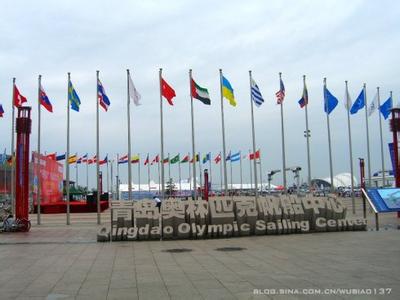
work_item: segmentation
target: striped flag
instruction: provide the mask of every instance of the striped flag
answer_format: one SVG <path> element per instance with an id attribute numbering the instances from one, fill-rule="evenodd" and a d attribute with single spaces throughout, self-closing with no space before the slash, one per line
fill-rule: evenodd
<path id="1" fill-rule="evenodd" d="M 280 89 L 277 93 L 276 91 L 277 103 L 278 104 L 282 104 L 285 97 L 285 89 L 282 79 L 280 79 Z"/>
<path id="2" fill-rule="evenodd" d="M 98 97 L 99 103 L 102 108 L 106 111 L 108 111 L 108 107 L 110 106 L 110 101 L 100 80 L 98 79 L 97 85 Z"/>
<path id="3" fill-rule="evenodd" d="M 261 106 L 264 102 L 264 100 L 258 86 L 254 80 L 252 78 L 251 81 L 251 97 L 257 107 Z"/>

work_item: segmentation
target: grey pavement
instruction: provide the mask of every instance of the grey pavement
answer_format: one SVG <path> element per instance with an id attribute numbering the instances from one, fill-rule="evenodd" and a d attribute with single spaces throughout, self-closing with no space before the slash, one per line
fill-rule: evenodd
<path id="1" fill-rule="evenodd" d="M 400 299 L 400 231 L 396 229 L 398 220 L 393 213 L 381 217 L 381 231 L 375 231 L 373 222 L 369 224 L 370 228 L 367 232 L 345 232 L 257 236 L 226 239 L 154 241 L 95 243 L 97 227 L 95 214 L 74 214 L 71 227 L 64 225 L 65 215 L 43 215 L 43 225 L 35 225 L 35 216 L 31 216 L 34 225 L 29 233 L 14 233 L 0 234 L 0 299 L 217 299 L 320 299 L 322 295 L 287 295 L 288 292 L 312 293 L 330 291 L 329 299 Z M 331 289 L 359 289 L 363 291 L 382 292 L 381 288 L 391 288 L 390 295 L 333 295 Z M 108 213 L 102 213 L 104 222 L 109 221 Z M 217 251 L 227 247 L 237 251 Z M 188 251 L 175 253 L 168 251 L 174 249 Z M 368 219 L 373 220 L 373 214 L 369 214 Z M 279 291 L 287 294 L 273 295 Z"/>

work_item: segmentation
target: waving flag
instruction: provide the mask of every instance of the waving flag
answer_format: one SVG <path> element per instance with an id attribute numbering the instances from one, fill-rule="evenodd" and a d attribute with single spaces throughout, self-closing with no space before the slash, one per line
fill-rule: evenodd
<path id="1" fill-rule="evenodd" d="M 304 108 L 307 104 L 308 106 L 308 92 L 307 87 L 305 83 L 304 81 L 304 84 L 302 97 L 298 102 L 300 106 L 300 108 Z"/>
<path id="2" fill-rule="evenodd" d="M 68 158 L 68 162 L 69 164 L 73 164 L 77 162 L 77 155 L 75 155 L 77 154 L 73 155 Z"/>
<path id="3" fill-rule="evenodd" d="M 172 99 L 176 96 L 176 94 L 173 88 L 162 78 L 161 79 L 161 84 L 162 96 L 164 96 L 167 100 L 170 105 L 173 105 Z"/>
<path id="4" fill-rule="evenodd" d="M 39 90 L 39 97 L 40 103 L 47 111 L 52 112 L 53 112 L 53 108 L 51 103 L 41 84 L 40 83 Z"/>
<path id="5" fill-rule="evenodd" d="M 214 161 L 217 165 L 221 160 L 221 153 L 220 153 L 214 158 Z"/>
<path id="6" fill-rule="evenodd" d="M 108 161 L 108 155 L 106 155 L 106 157 L 102 160 L 99 161 L 99 165 L 103 165 L 107 163 Z"/>
<path id="7" fill-rule="evenodd" d="M 108 111 L 108 107 L 110 106 L 110 102 L 108 97 L 105 92 L 105 89 L 99 79 L 97 83 L 98 98 L 100 106 L 106 111 Z"/>
<path id="8" fill-rule="evenodd" d="M 241 157 L 241 153 L 240 151 L 234 154 L 230 155 L 230 161 L 233 162 L 239 161 Z"/>
<path id="9" fill-rule="evenodd" d="M 77 160 L 77 164 L 79 164 L 87 162 L 87 158 L 88 154 L 85 154 L 85 155 L 81 157 Z"/>
<path id="10" fill-rule="evenodd" d="M 66 160 L 65 159 L 66 155 L 64 154 L 56 156 L 56 161 Z"/>
<path id="11" fill-rule="evenodd" d="M 165 158 L 164 157 L 163 162 L 164 164 L 169 163 L 169 157 Z"/>
<path id="12" fill-rule="evenodd" d="M 181 163 L 185 163 L 189 162 L 190 158 L 189 155 L 187 155 L 182 159 Z"/>
<path id="13" fill-rule="evenodd" d="M 133 164 L 138 163 L 140 162 L 140 156 L 139 155 L 135 155 L 131 157 L 131 163 L 135 163 Z"/>
<path id="14" fill-rule="evenodd" d="M 329 115 L 336 107 L 338 103 L 338 101 L 336 97 L 332 95 L 328 89 L 324 85 L 324 111 Z"/>
<path id="15" fill-rule="evenodd" d="M 250 153 L 249 158 L 251 160 L 255 159 L 259 159 L 260 157 L 260 150 L 257 150 L 254 155 L 254 153 Z"/>
<path id="16" fill-rule="evenodd" d="M 199 160 L 199 154 L 196 154 L 190 161 L 190 163 L 192 163 L 196 161 L 197 163 Z"/>
<path id="17" fill-rule="evenodd" d="M 203 164 L 204 164 L 209 161 L 211 160 L 211 152 L 207 153 L 205 156 L 204 154 L 203 160 Z"/>
<path id="18" fill-rule="evenodd" d="M 230 161 L 231 157 L 231 150 L 228 155 L 226 157 L 226 161 Z"/>
<path id="19" fill-rule="evenodd" d="M 206 88 L 200 87 L 192 78 L 191 80 L 191 93 L 193 98 L 200 100 L 203 104 L 210 105 L 211 103 L 211 102 L 208 90 Z"/>
<path id="20" fill-rule="evenodd" d="M 173 164 L 178 163 L 180 160 L 180 154 L 177 154 L 176 156 L 171 159 L 170 163 Z"/>
<path id="21" fill-rule="evenodd" d="M 380 111 L 385 120 L 389 117 L 390 113 L 391 110 L 393 106 L 392 99 L 390 96 L 379 108 Z"/>
<path id="22" fill-rule="evenodd" d="M 368 111 L 368 116 L 370 116 L 374 113 L 378 106 L 378 93 L 376 93 L 372 101 L 369 106 Z"/>
<path id="23" fill-rule="evenodd" d="M 257 107 L 261 106 L 264 102 L 264 100 L 262 96 L 258 86 L 254 80 L 252 78 L 251 80 L 251 98 L 253 102 L 254 102 Z"/>
<path id="24" fill-rule="evenodd" d="M 155 155 L 157 156 L 152 160 L 151 165 L 153 165 L 155 163 L 159 163 L 160 161 L 159 155 Z"/>
<path id="25" fill-rule="evenodd" d="M 124 156 L 119 158 L 118 163 L 119 164 L 123 164 L 128 162 L 128 155 L 126 155 Z"/>
<path id="26" fill-rule="evenodd" d="M 352 106 L 351 107 L 350 112 L 351 114 L 355 114 L 361 109 L 365 106 L 365 96 L 364 89 L 362 89 L 362 90 L 357 98 L 354 102 Z"/>
<path id="27" fill-rule="evenodd" d="M 13 103 L 15 107 L 19 107 L 22 106 L 23 103 L 27 102 L 27 98 L 20 94 L 20 93 L 16 85 L 14 85 L 14 93 Z"/>
<path id="28" fill-rule="evenodd" d="M 277 104 L 282 104 L 284 100 L 285 96 L 285 89 L 282 79 L 280 79 L 280 87 L 279 91 L 276 92 Z"/>
<path id="29" fill-rule="evenodd" d="M 69 81 L 68 88 L 68 100 L 71 106 L 71 109 L 76 111 L 79 112 L 79 109 L 81 102 L 77 93 L 73 86 L 71 81 Z"/>
<path id="30" fill-rule="evenodd" d="M 4 110 L 1 104 L 0 105 L 0 117 L 3 117 L 4 113 Z"/>
<path id="31" fill-rule="evenodd" d="M 223 97 L 224 97 L 229 101 L 230 105 L 234 106 L 234 108 L 237 104 L 234 95 L 234 91 L 229 81 L 223 76 L 222 77 L 222 91 Z"/>
<path id="32" fill-rule="evenodd" d="M 129 96 L 132 101 L 133 99 L 134 104 L 137 106 L 141 105 L 140 101 L 141 97 L 140 93 L 136 90 L 135 86 L 130 75 L 129 76 L 129 80 L 128 84 Z"/>
<path id="33" fill-rule="evenodd" d="M 87 163 L 88 161 L 88 153 L 85 154 L 85 155 L 81 157 L 82 164 L 83 163 Z"/>
<path id="34" fill-rule="evenodd" d="M 148 165 L 149 163 L 149 155 L 147 155 L 146 160 L 145 159 L 144 165 Z"/>

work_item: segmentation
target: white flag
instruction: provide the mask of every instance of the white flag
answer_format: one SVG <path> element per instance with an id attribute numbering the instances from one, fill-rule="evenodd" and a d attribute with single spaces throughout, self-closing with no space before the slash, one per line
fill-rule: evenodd
<path id="1" fill-rule="evenodd" d="M 376 93 L 373 99 L 368 108 L 368 116 L 371 116 L 377 108 L 378 106 L 378 93 Z"/>
<path id="2" fill-rule="evenodd" d="M 346 110 L 348 110 L 349 111 L 352 105 L 352 101 L 350 95 L 348 91 L 348 89 L 346 89 L 345 94 L 345 99 L 344 103 Z"/>
<path id="3" fill-rule="evenodd" d="M 128 87 L 129 91 L 129 95 L 130 97 L 133 101 L 136 106 L 140 105 L 142 104 L 138 101 L 141 99 L 141 95 L 140 94 L 136 89 L 134 84 L 130 76 L 129 77 L 129 85 Z"/>

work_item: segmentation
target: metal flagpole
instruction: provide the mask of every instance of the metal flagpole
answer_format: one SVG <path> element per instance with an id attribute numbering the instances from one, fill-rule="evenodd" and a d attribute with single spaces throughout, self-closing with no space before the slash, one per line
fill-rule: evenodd
<path id="1" fill-rule="evenodd" d="M 119 194 L 119 154 L 117 154 L 117 170 L 116 185 L 116 199 L 118 200 L 120 199 Z"/>
<path id="2" fill-rule="evenodd" d="M 168 178 L 169 176 L 168 181 L 171 179 L 171 169 L 170 164 L 171 166 L 170 161 L 170 153 L 168 153 Z"/>
<path id="3" fill-rule="evenodd" d="M 147 167 L 148 171 L 147 169 L 148 173 L 148 188 L 149 192 L 151 191 L 150 184 L 150 167 L 149 156 L 149 152 L 147 155 Z"/>
<path id="4" fill-rule="evenodd" d="M 138 189 L 140 193 L 141 187 L 141 181 L 140 166 L 141 161 L 140 158 L 140 154 L 138 154 L 139 161 L 138 162 Z"/>
<path id="5" fill-rule="evenodd" d="M 196 156 L 195 147 L 195 138 L 194 123 L 194 119 L 193 100 L 191 88 L 192 82 L 192 69 L 190 69 L 189 72 L 189 79 L 191 107 L 191 116 L 192 136 L 192 148 L 193 158 L 197 157 Z M 197 191 L 196 172 L 196 161 L 197 160 L 193 159 L 193 183 L 194 199 L 197 200 Z M 190 165 L 190 160 L 189 163 Z"/>
<path id="6" fill-rule="evenodd" d="M 128 200 L 131 201 L 132 199 L 132 179 L 131 158 L 131 136 L 130 129 L 131 131 L 130 120 L 130 95 L 129 82 L 130 72 L 128 68 L 127 70 L 127 117 L 128 137 Z"/>
<path id="7" fill-rule="evenodd" d="M 209 176 L 210 190 L 212 190 L 212 165 L 211 158 L 211 154 L 210 152 L 209 161 Z"/>
<path id="8" fill-rule="evenodd" d="M 160 125 L 161 145 L 161 185 L 162 195 L 162 199 L 164 199 L 165 195 L 165 188 L 164 184 L 165 180 L 164 173 L 164 151 L 163 122 L 163 112 L 162 93 L 162 68 L 160 68 L 159 70 L 159 74 L 160 94 Z"/>
<path id="9" fill-rule="evenodd" d="M 307 101 L 305 104 L 305 114 L 306 130 L 305 137 L 306 135 L 307 153 L 307 157 L 308 177 L 308 187 L 311 188 L 311 168 L 310 149 L 310 142 L 309 137 L 310 139 L 310 133 L 308 119 L 308 94 L 307 96 Z M 304 84 L 303 90 L 307 89 L 306 88 L 306 77 L 307 76 L 303 75 L 303 86 Z"/>
<path id="10" fill-rule="evenodd" d="M 232 162 L 230 158 L 230 190 L 232 198 L 233 198 L 233 177 L 232 166 Z"/>
<path id="11" fill-rule="evenodd" d="M 366 93 L 366 85 L 364 82 L 363 86 L 364 92 L 365 111 L 366 129 L 367 148 L 367 157 L 368 175 L 368 187 L 371 187 L 371 172 L 370 153 L 370 148 L 369 133 L 368 114 L 367 96 Z"/>
<path id="12" fill-rule="evenodd" d="M 97 193 L 97 200 L 96 198 L 97 206 L 97 224 L 101 224 L 101 216 L 100 211 L 101 213 L 100 204 L 101 197 L 100 192 L 100 180 L 99 176 L 100 172 L 99 167 L 100 156 L 99 149 L 99 106 L 98 91 L 99 72 L 97 69 L 96 74 L 96 79 L 97 77 L 96 84 L 96 171 Z M 108 173 L 108 162 L 107 163 L 107 175 Z M 107 193 L 108 191 L 108 185 L 107 187 Z M 107 180 L 107 185 L 108 183 L 108 178 Z M 108 156 L 107 159 L 108 160 Z"/>
<path id="13" fill-rule="evenodd" d="M 255 157 L 256 150 L 255 133 L 254 117 L 253 104 L 251 89 L 252 87 L 252 72 L 250 69 L 249 73 L 250 89 L 251 114 L 252 134 L 252 138 L 253 154 Z M 254 164 L 254 172 L 255 192 L 255 197 L 257 200 L 258 196 L 258 188 L 257 175 L 256 160 L 254 156 L 253 162 Z M 252 178 L 252 173 L 251 176 Z"/>
<path id="14" fill-rule="evenodd" d="M 222 79 L 223 75 L 222 74 L 222 69 L 219 69 L 220 77 L 220 86 L 221 106 L 221 112 L 222 132 L 223 152 L 222 160 L 223 158 L 223 163 L 224 181 L 224 185 L 225 197 L 227 194 L 228 187 L 227 178 L 227 173 L 226 158 L 226 154 L 225 135 L 224 114 L 223 103 L 223 96 Z"/>
<path id="15" fill-rule="evenodd" d="M 198 159 L 199 165 L 199 176 L 200 174 L 199 178 L 200 184 L 201 197 L 203 197 L 202 191 L 203 189 L 202 171 L 201 162 L 201 157 L 199 152 L 198 155 L 199 161 Z"/>
<path id="16" fill-rule="evenodd" d="M 88 157 L 86 157 L 86 195 L 88 192 L 88 187 L 89 189 L 88 182 L 88 176 L 89 178 L 88 173 Z"/>
<path id="17" fill-rule="evenodd" d="M 159 196 L 161 193 L 161 179 L 160 175 L 161 177 L 160 172 L 160 161 L 157 162 L 158 174 L 158 184 Z"/>
<path id="18" fill-rule="evenodd" d="M 385 176 L 384 157 L 383 142 L 382 125 L 382 121 L 380 109 L 381 104 L 380 101 L 380 89 L 381 88 L 377 87 L 378 101 L 378 112 L 379 118 L 380 134 L 380 138 L 381 154 L 381 158 L 382 176 L 382 187 L 386 186 L 385 185 Z"/>
<path id="19" fill-rule="evenodd" d="M 39 75 L 38 78 L 38 138 L 37 151 L 38 157 L 37 155 L 38 160 L 34 163 L 38 164 L 36 166 L 37 174 L 37 224 L 40 225 L 41 223 L 41 186 L 40 173 L 40 169 L 41 163 L 40 165 L 41 142 L 40 144 L 41 138 L 41 114 L 40 95 L 41 79 L 41 75 Z"/>
<path id="20" fill-rule="evenodd" d="M 106 156 L 107 159 L 106 164 L 107 171 L 106 173 L 107 181 L 107 194 L 109 194 L 109 164 L 108 153 Z"/>
<path id="21" fill-rule="evenodd" d="M 180 156 L 179 158 L 178 166 L 179 170 L 179 183 L 180 197 L 182 193 L 181 178 L 181 165 Z"/>
<path id="22" fill-rule="evenodd" d="M 11 168 L 11 205 L 12 215 L 15 215 L 15 162 L 15 148 L 14 144 L 15 132 L 15 105 L 14 101 L 15 97 L 15 85 L 16 79 L 14 76 L 13 80 L 13 84 L 12 101 L 11 100 L 12 108 L 12 118 L 11 139 L 11 163 L 12 161 Z"/>
<path id="23" fill-rule="evenodd" d="M 67 103 L 67 148 L 65 160 L 66 164 L 66 192 L 67 200 L 66 198 L 67 206 L 67 219 L 66 224 L 70 226 L 70 177 L 69 179 L 70 173 L 69 165 L 70 137 L 70 109 L 69 96 L 70 76 L 70 72 L 68 72 L 68 82 Z"/>
<path id="24" fill-rule="evenodd" d="M 221 159 L 220 162 L 220 180 L 221 192 L 222 194 L 223 186 L 223 169 Z M 221 156 L 221 151 L 220 153 L 220 158 Z"/>
<path id="25" fill-rule="evenodd" d="M 113 190 L 113 162 L 115 161 L 111 160 L 110 161 L 110 176 L 111 180 L 110 181 L 111 195 L 111 199 L 114 199 Z"/>
<path id="26" fill-rule="evenodd" d="M 191 168 L 190 155 L 190 151 L 188 154 L 189 159 L 188 163 L 189 175 L 189 181 L 190 191 L 192 191 L 192 177 Z"/>
<path id="27" fill-rule="evenodd" d="M 333 180 L 333 166 L 332 161 L 331 144 L 330 125 L 329 120 L 329 116 L 326 98 L 327 96 L 328 95 L 324 95 L 325 107 L 327 119 L 327 124 L 328 138 L 329 156 L 330 174 L 330 178 L 331 187 L 330 189 L 332 193 L 334 191 Z M 324 78 L 324 94 L 326 90 L 326 78 Z"/>
<path id="28" fill-rule="evenodd" d="M 350 165 L 351 181 L 351 189 L 352 207 L 352 211 L 354 215 L 355 213 L 355 208 L 354 187 L 354 174 L 353 165 L 352 146 L 351 131 L 350 110 L 350 100 L 348 88 L 348 82 L 346 79 L 345 83 L 346 91 L 346 102 L 347 118 L 348 128 L 349 148 Z"/>
<path id="29" fill-rule="evenodd" d="M 252 162 L 250 158 L 250 157 L 251 152 L 249 148 L 249 158 L 250 174 L 250 189 L 252 189 L 253 185 L 253 175 L 252 166 Z"/>
<path id="30" fill-rule="evenodd" d="M 243 184 L 242 171 L 242 159 L 241 150 L 240 153 L 240 189 L 242 193 L 243 188 Z"/>
<path id="31" fill-rule="evenodd" d="M 283 106 L 283 102 L 282 100 L 280 104 L 281 120 L 281 125 L 282 143 L 282 163 L 283 167 L 282 171 L 283 175 L 283 179 L 284 193 L 286 193 L 287 186 L 286 169 L 285 147 L 284 131 Z M 281 82 L 281 77 L 282 73 L 280 71 L 279 74 L 279 78 Z"/>
<path id="32" fill-rule="evenodd" d="M 260 190 L 262 193 L 262 182 L 263 184 L 262 177 L 262 167 L 261 152 L 259 148 L 259 154 L 260 152 L 259 159 L 259 165 L 260 181 Z"/>
<path id="33" fill-rule="evenodd" d="M 78 187 L 78 164 L 76 160 L 75 170 L 75 174 L 76 188 Z"/>

